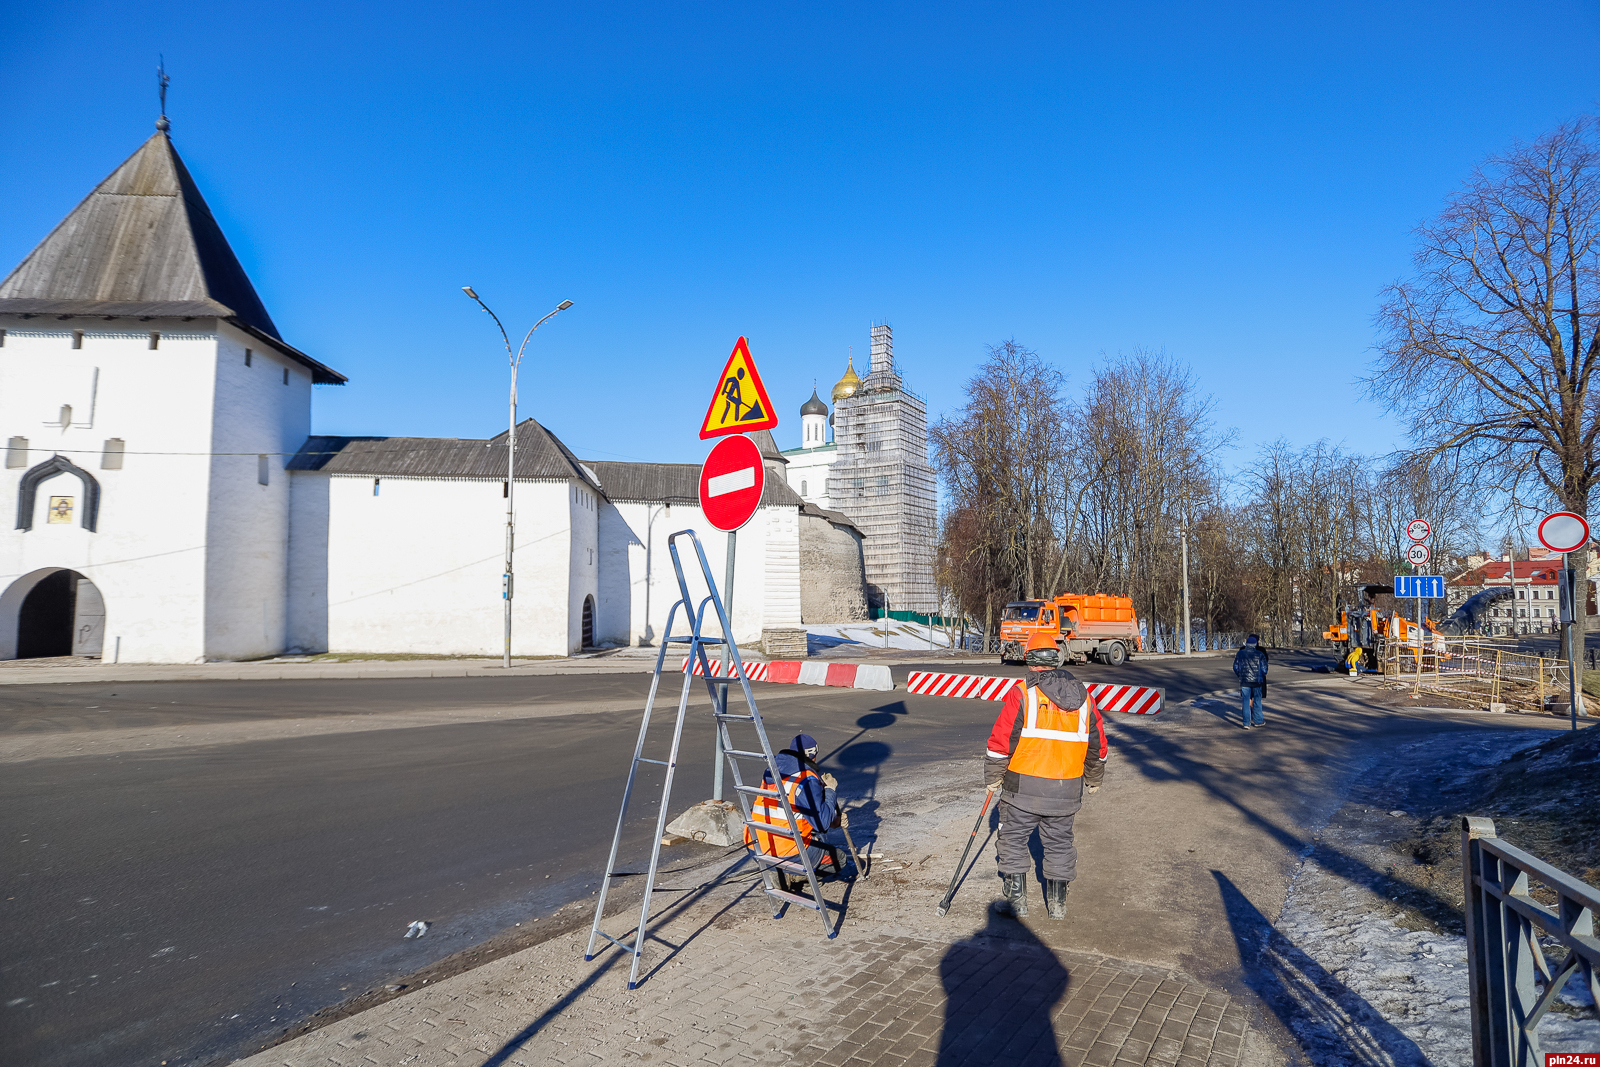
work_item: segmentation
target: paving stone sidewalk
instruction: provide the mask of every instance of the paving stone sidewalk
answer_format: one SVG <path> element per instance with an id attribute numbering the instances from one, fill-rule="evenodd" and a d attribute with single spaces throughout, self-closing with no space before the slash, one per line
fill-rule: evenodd
<path id="1" fill-rule="evenodd" d="M 852 887 L 829 885 L 830 900 L 849 892 L 849 910 L 836 940 L 825 939 L 814 913 L 793 907 L 777 920 L 747 865 L 735 864 L 708 885 L 685 892 L 659 892 L 639 990 L 626 991 L 628 957 L 609 946 L 592 964 L 582 961 L 587 932 L 560 937 L 361 1013 L 244 1061 L 250 1067 L 636 1062 L 677 1065 L 764 1062 L 832 1067 L 1013 1064 L 1017 1065 L 1230 1067 L 1239 1063 L 1247 1027 L 1244 1003 L 1162 969 L 1048 948 L 1029 929 L 1047 918 L 1020 923 L 987 913 L 988 887 L 971 886 L 955 940 L 873 919 L 907 886 L 890 872 Z M 607 921 L 607 931 L 621 935 L 637 913 L 630 910 Z"/>

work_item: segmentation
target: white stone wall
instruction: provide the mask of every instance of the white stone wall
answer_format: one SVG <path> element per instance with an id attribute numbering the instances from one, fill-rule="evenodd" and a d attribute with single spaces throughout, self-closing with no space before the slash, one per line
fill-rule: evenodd
<path id="1" fill-rule="evenodd" d="M 287 584 L 291 489 L 285 464 L 310 433 L 311 372 L 226 323 L 220 323 L 218 333 L 208 521 L 206 575 L 206 656 L 211 659 L 246 659 L 280 654 L 286 647 Z"/>
<path id="2" fill-rule="evenodd" d="M 331 476 L 320 472 L 287 472 L 290 489 L 290 514 L 287 575 L 286 650 L 292 652 L 326 652 L 329 648 L 328 586 Z"/>
<path id="3" fill-rule="evenodd" d="M 582 646 L 582 608 L 586 597 L 594 597 L 594 638 L 596 645 L 604 643 L 599 608 L 599 583 L 598 512 L 601 500 L 592 487 L 574 482 L 568 486 L 569 515 L 571 542 L 568 579 L 569 587 L 567 612 L 568 622 L 568 652 L 577 652 Z"/>
<path id="4" fill-rule="evenodd" d="M 691 528 L 699 536 L 714 577 L 720 588 L 725 572 L 726 535 L 712 528 L 696 505 L 624 502 L 603 504 L 600 525 L 603 599 L 601 612 L 607 636 L 618 643 L 655 644 L 661 639 L 670 609 L 680 596 L 667 543 L 672 533 Z M 754 518 L 738 533 L 732 620 L 735 639 L 742 645 L 759 643 L 763 627 L 799 625 L 799 596 L 797 507 L 761 507 Z M 696 607 L 705 594 L 705 586 L 691 541 L 681 537 L 677 545 Z M 713 614 L 708 608 L 706 633 L 720 633 Z M 688 632 L 681 611 L 673 629 L 680 634 Z M 775 579 L 768 568 L 775 560 L 785 572 Z M 794 620 L 775 623 L 768 618 Z"/>
<path id="5" fill-rule="evenodd" d="M 799 508 L 768 508 L 763 510 L 766 523 L 765 564 L 762 628 L 796 628 L 802 626 L 799 526 Z"/>
<path id="6" fill-rule="evenodd" d="M 822 516 L 801 514 L 800 519 L 800 565 L 804 578 L 801 588 L 801 615 L 805 623 L 827 623 L 867 619 L 864 565 L 861 534 L 846 525 L 836 525 Z"/>
<path id="7" fill-rule="evenodd" d="M 207 514 L 217 341 L 213 321 L 24 318 L 0 315 L 6 335 L 0 350 L 0 445 L 15 435 L 28 438 L 31 449 L 25 467 L 0 469 L 0 659 L 16 655 L 16 610 L 28 587 L 55 568 L 76 569 L 100 589 L 106 608 L 104 658 L 132 662 L 191 662 L 205 658 Z M 32 531 L 14 530 L 19 480 L 28 468 L 47 459 L 57 451 L 95 478 L 102 489 L 97 533 L 81 528 L 84 492 L 76 476 L 58 475 L 39 486 Z M 48 525 L 43 511 L 52 495 L 73 496 L 76 510 L 71 525 Z M 122 438 L 126 449 L 121 470 L 103 470 L 100 457 L 108 438 Z M 57 420 L 61 404 L 73 405 L 71 424 L 64 431 Z M 157 350 L 148 347 L 151 330 L 162 333 Z M 72 348 L 74 330 L 83 331 L 82 348 Z"/>
<path id="8" fill-rule="evenodd" d="M 373 477 L 341 476 L 328 478 L 327 646 L 330 651 L 499 656 L 503 646 L 503 569 L 505 505 L 501 481 L 382 478 L 375 496 Z M 578 619 L 570 597 L 574 574 L 571 489 L 568 482 L 517 482 L 517 531 L 513 655 L 568 655 L 576 645 Z M 296 619 L 316 618 L 315 600 L 296 595 Z M 306 588 L 314 588 L 314 564 L 296 562 Z M 305 515 L 314 515 L 318 489 L 307 483 Z"/>
<path id="9" fill-rule="evenodd" d="M 785 477 L 789 487 L 807 502 L 826 509 L 833 509 L 828 490 L 828 472 L 839 457 L 835 446 L 828 445 L 823 447 L 798 449 L 784 452 L 784 457 L 788 462 L 785 472 Z"/>

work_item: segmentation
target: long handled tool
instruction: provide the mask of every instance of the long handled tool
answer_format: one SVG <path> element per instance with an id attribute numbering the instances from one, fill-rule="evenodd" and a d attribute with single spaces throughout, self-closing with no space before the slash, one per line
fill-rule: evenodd
<path id="1" fill-rule="evenodd" d="M 856 870 L 860 875 L 863 881 L 867 880 L 869 876 L 867 871 L 862 865 L 856 848 L 851 837 L 848 826 L 848 812 L 840 812 L 840 824 L 850 852 L 851 858 Z"/>
<path id="2" fill-rule="evenodd" d="M 986 790 L 984 802 L 951 880 L 947 892 L 937 908 L 938 916 L 946 915 L 957 889 L 957 885 L 971 849 L 986 814 L 994 792 Z"/>

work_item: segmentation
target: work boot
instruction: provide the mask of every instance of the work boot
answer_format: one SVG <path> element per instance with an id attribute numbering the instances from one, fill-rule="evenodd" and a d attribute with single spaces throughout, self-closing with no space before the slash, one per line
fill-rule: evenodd
<path id="1" fill-rule="evenodd" d="M 1026 873 L 1001 875 L 1005 900 L 996 902 L 995 909 L 999 914 L 1016 918 L 1026 917 L 1028 913 L 1028 906 L 1026 898 Z"/>
<path id="2" fill-rule="evenodd" d="M 1057 920 L 1064 919 L 1066 902 L 1071 883 L 1067 880 L 1046 879 L 1044 885 L 1044 892 L 1049 918 Z"/>

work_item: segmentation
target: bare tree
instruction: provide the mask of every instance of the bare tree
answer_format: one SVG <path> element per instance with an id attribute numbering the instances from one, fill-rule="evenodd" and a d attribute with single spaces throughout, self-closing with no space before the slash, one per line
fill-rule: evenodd
<path id="1" fill-rule="evenodd" d="M 1056 531 L 1063 492 L 1054 478 L 1063 468 L 1066 445 L 1062 374 L 1032 351 L 1012 340 L 988 347 L 988 357 L 966 385 L 966 404 L 956 413 L 930 427 L 931 450 L 949 499 L 942 556 L 951 587 L 981 598 L 987 626 L 992 630 L 994 609 L 1013 597 L 1031 598 L 1039 594 L 1049 564 L 1060 551 Z M 966 611 L 981 605 L 964 601 Z"/>
<path id="2" fill-rule="evenodd" d="M 1513 493 L 1530 481 L 1565 509 L 1585 515 L 1598 479 L 1595 371 L 1600 354 L 1600 123 L 1588 116 L 1487 161 L 1447 203 L 1439 218 L 1418 228 L 1417 278 L 1387 289 L 1379 318 L 1386 335 L 1373 381 L 1392 409 L 1408 417 L 1424 458 L 1451 454 L 1485 472 L 1499 488 Z"/>

